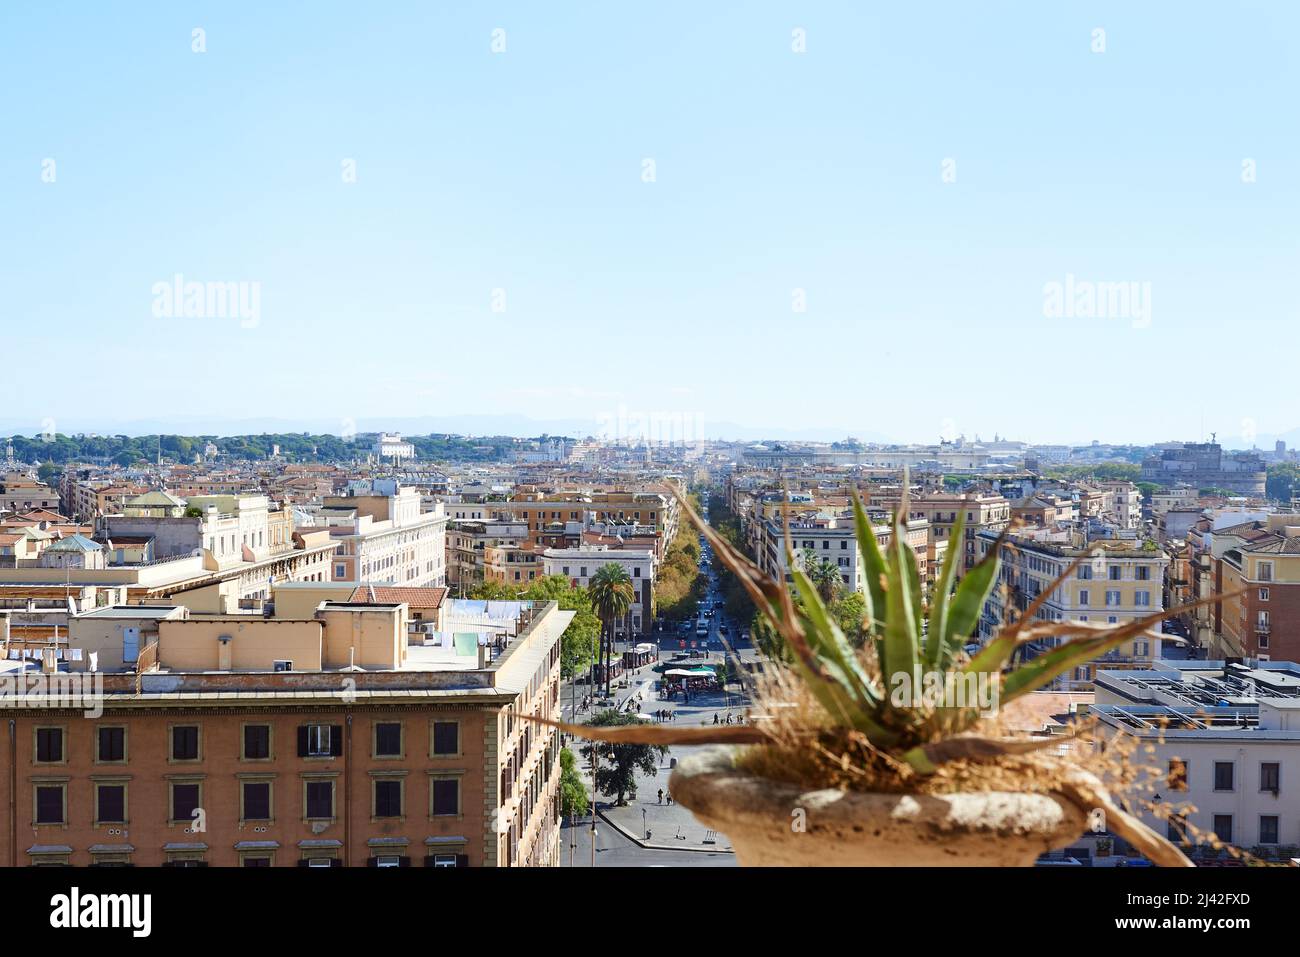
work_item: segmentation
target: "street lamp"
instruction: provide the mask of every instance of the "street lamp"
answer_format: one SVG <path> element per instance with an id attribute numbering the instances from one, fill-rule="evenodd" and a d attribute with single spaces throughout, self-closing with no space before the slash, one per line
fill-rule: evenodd
<path id="1" fill-rule="evenodd" d="M 643 817 L 643 832 L 645 835 L 645 839 L 648 840 L 649 838 L 649 833 L 647 827 L 646 817 L 647 813 L 646 809 L 643 807 L 642 811 Z"/>

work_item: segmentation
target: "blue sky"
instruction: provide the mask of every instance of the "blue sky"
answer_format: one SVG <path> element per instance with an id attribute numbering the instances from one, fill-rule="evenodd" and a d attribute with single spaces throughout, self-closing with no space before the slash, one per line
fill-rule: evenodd
<path id="1" fill-rule="evenodd" d="M 30 4 L 0 13 L 0 353 L 19 358 L 0 395 L 0 424 L 32 432 L 49 419 L 68 432 L 172 415 L 324 421 L 485 413 L 595 422 L 621 408 L 715 423 L 928 441 L 953 431 L 1050 441 L 1195 439 L 1212 430 L 1231 442 L 1300 427 L 1300 392 L 1288 367 L 1267 371 L 1270 355 L 1294 342 L 1300 201 L 1299 4 L 1279 3 L 738 3 Z M 1044 284 L 1076 280 L 1150 283 L 1150 319 L 1044 316 Z M 259 283 L 258 318 L 155 316 L 154 285 L 180 274 L 188 281 Z M 193 28 L 205 30 L 206 53 L 192 52 Z M 794 29 L 806 31 L 806 53 L 791 50 Z M 1094 28 L 1105 29 L 1105 53 L 1092 52 Z M 1245 159 L 1256 162 L 1256 182 L 1242 183 Z M 505 30 L 505 52 L 492 52 L 493 30 Z M 343 182 L 343 161 L 355 160 L 356 182 Z"/>

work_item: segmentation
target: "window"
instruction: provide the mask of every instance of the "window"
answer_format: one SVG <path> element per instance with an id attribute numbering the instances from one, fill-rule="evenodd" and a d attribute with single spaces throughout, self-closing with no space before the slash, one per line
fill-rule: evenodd
<path id="1" fill-rule="evenodd" d="M 1224 843 L 1231 844 L 1233 837 L 1233 819 L 1232 815 L 1224 814 L 1215 814 L 1213 817 L 1213 830 L 1217 838 Z"/>
<path id="2" fill-rule="evenodd" d="M 241 785 L 241 821 L 272 821 L 271 781 L 243 781 Z"/>
<path id="3" fill-rule="evenodd" d="M 334 757 L 342 754 L 342 726 L 334 725 L 315 724 L 299 726 L 298 753 L 300 757 Z"/>
<path id="4" fill-rule="evenodd" d="M 200 807 L 200 784 L 196 782 L 172 782 L 171 786 L 171 822 L 189 824 L 194 821 L 194 811 Z"/>
<path id="5" fill-rule="evenodd" d="M 1265 587 L 1261 587 L 1258 591 L 1258 600 L 1262 602 L 1269 602 L 1269 588 Z"/>
<path id="6" fill-rule="evenodd" d="M 1187 762 L 1180 758 L 1171 758 L 1168 763 L 1168 769 L 1166 785 L 1171 791 L 1188 791 L 1188 777 Z"/>
<path id="7" fill-rule="evenodd" d="M 1108 576 L 1109 580 L 1116 581 L 1121 580 L 1122 574 L 1122 567 L 1117 565 L 1108 568 Z"/>
<path id="8" fill-rule="evenodd" d="M 459 754 L 459 722 L 433 722 L 433 745 L 432 752 L 433 756 L 453 756 Z"/>
<path id="9" fill-rule="evenodd" d="M 97 750 L 96 761 L 100 763 L 123 763 L 126 759 L 126 729 L 122 727 L 106 727 L 102 726 L 97 729 Z"/>
<path id="10" fill-rule="evenodd" d="M 457 816 L 460 812 L 460 805 L 459 778 L 433 778 L 431 784 L 432 816 Z"/>
<path id="11" fill-rule="evenodd" d="M 1271 582 L 1273 579 L 1273 563 L 1270 561 L 1262 561 L 1258 563 L 1258 581 Z"/>
<path id="12" fill-rule="evenodd" d="M 248 724 L 243 727 L 243 760 L 269 760 L 271 756 L 270 744 L 271 740 L 271 729 L 270 725 L 254 724 Z"/>
<path id="13" fill-rule="evenodd" d="M 305 785 L 305 815 L 307 819 L 332 819 L 334 815 L 334 784 L 332 780 L 324 781 L 307 781 Z"/>
<path id="14" fill-rule="evenodd" d="M 1151 578 L 1151 570 L 1150 566 L 1140 565 L 1135 567 L 1135 576 L 1138 581 L 1149 581 Z"/>
<path id="15" fill-rule="evenodd" d="M 242 855 L 241 862 L 241 867 L 272 867 L 272 855 L 265 853 L 254 854 L 246 853 Z"/>
<path id="16" fill-rule="evenodd" d="M 1264 792 L 1270 792 L 1276 795 L 1280 790 L 1280 764 L 1276 762 L 1265 762 L 1260 764 L 1260 790 Z"/>
<path id="17" fill-rule="evenodd" d="M 374 785 L 374 818 L 400 818 L 402 814 L 402 780 L 375 780 Z"/>
<path id="18" fill-rule="evenodd" d="M 62 763 L 64 759 L 64 752 L 63 729 L 59 727 L 44 727 L 35 729 L 35 760 L 39 763 Z"/>
<path id="19" fill-rule="evenodd" d="M 1109 590 L 1105 594 L 1107 607 L 1117 607 L 1121 605 L 1121 592 Z"/>
<path id="20" fill-rule="evenodd" d="M 1145 590 L 1135 591 L 1135 604 L 1139 607 L 1149 607 L 1151 603 L 1151 593 Z"/>
<path id="21" fill-rule="evenodd" d="M 195 761 L 199 759 L 199 726 L 173 726 L 172 731 L 171 761 Z"/>
<path id="22" fill-rule="evenodd" d="M 1259 844 L 1277 844 L 1279 841 L 1279 818 L 1275 815 L 1262 815 L 1259 819 Z"/>
<path id="23" fill-rule="evenodd" d="M 42 784 L 35 787 L 34 803 L 35 807 L 35 824 L 66 824 L 66 784 Z"/>
<path id="24" fill-rule="evenodd" d="M 1214 791 L 1234 791 L 1234 764 L 1230 762 L 1214 762 Z"/>
<path id="25" fill-rule="evenodd" d="M 458 856 L 454 854 L 437 854 L 426 857 L 426 866 L 439 867 L 458 867 Z"/>
<path id="26" fill-rule="evenodd" d="M 127 824 L 126 807 L 126 785 L 119 783 L 101 783 L 96 785 L 95 792 L 95 824 Z"/>
<path id="27" fill-rule="evenodd" d="M 379 757 L 401 757 L 403 753 L 402 744 L 402 727 L 400 723 L 375 723 L 374 756 Z"/>
<path id="28" fill-rule="evenodd" d="M 1077 578 L 1083 580 L 1091 580 L 1093 577 L 1091 565 L 1083 564 L 1077 568 Z"/>
<path id="29" fill-rule="evenodd" d="M 1090 594 L 1088 589 L 1081 589 L 1079 592 L 1079 604 L 1086 607 L 1090 604 Z"/>

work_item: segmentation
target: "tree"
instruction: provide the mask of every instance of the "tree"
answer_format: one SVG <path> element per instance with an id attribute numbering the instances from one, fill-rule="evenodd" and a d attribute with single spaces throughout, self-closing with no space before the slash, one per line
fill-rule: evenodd
<path id="1" fill-rule="evenodd" d="M 560 753 L 561 775 L 559 786 L 561 802 L 561 814 L 572 818 L 584 815 L 589 807 L 589 798 L 585 784 L 577 767 L 575 755 L 569 748 L 563 748 Z"/>
<path id="2" fill-rule="evenodd" d="M 47 461 L 42 463 L 38 470 L 38 479 L 43 483 L 48 485 L 59 474 L 60 470 L 56 465 Z"/>
<path id="3" fill-rule="evenodd" d="M 535 580 L 520 596 L 535 601 L 556 601 L 561 610 L 574 611 L 575 615 L 561 637 L 561 670 L 563 676 L 570 679 L 590 666 L 598 653 L 601 623 L 592 608 L 590 597 L 585 589 L 577 588 L 564 576 L 554 575 Z"/>
<path id="4" fill-rule="evenodd" d="M 806 547 L 803 551 L 803 567 L 816 588 L 819 595 L 824 603 L 830 604 L 839 592 L 843 584 L 840 572 L 836 564 L 827 559 L 819 559 L 812 549 Z"/>
<path id="5" fill-rule="evenodd" d="M 863 594 L 852 590 L 840 596 L 833 604 L 831 609 L 839 626 L 851 644 L 856 648 L 861 647 L 865 642 L 868 629 L 865 622 L 866 604 Z"/>
<path id="6" fill-rule="evenodd" d="M 1288 504 L 1296 493 L 1296 487 L 1300 480 L 1300 470 L 1296 465 L 1288 463 L 1281 463 L 1267 467 L 1266 494 L 1269 499 Z"/>
<path id="7" fill-rule="evenodd" d="M 622 565 L 611 562 L 598 569 L 591 581 L 589 590 L 592 606 L 602 625 L 602 641 L 606 697 L 610 692 L 610 678 L 614 641 L 617 623 L 627 615 L 636 597 L 633 583 Z"/>
<path id="8" fill-rule="evenodd" d="M 582 747 L 582 755 L 589 763 L 594 748 L 598 757 L 598 762 L 594 782 L 598 792 L 608 797 L 616 795 L 617 806 L 626 806 L 628 797 L 635 798 L 637 792 L 636 771 L 652 777 L 658 770 L 658 760 L 668 753 L 667 747 L 656 745 L 598 742 L 589 742 Z M 612 727 L 647 723 L 632 715 L 609 709 L 595 715 L 588 724 L 593 726 Z"/>
<path id="9" fill-rule="evenodd" d="M 477 584 L 470 589 L 469 597 L 478 600 L 503 600 L 507 601 L 518 600 L 520 596 L 518 591 L 513 585 L 495 580 L 486 580 Z"/>

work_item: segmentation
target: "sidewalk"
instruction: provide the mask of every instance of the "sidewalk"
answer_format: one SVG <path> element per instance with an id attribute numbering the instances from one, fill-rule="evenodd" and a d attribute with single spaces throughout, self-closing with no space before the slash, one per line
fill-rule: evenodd
<path id="1" fill-rule="evenodd" d="M 598 815 L 629 839 L 641 846 L 650 849 L 733 853 L 729 838 L 702 826 L 684 806 L 657 803 L 657 790 L 663 788 L 666 792 L 670 769 L 662 766 L 653 779 L 638 779 L 638 796 L 625 807 L 598 805 Z M 649 830 L 651 836 L 647 841 L 645 829 Z"/>

